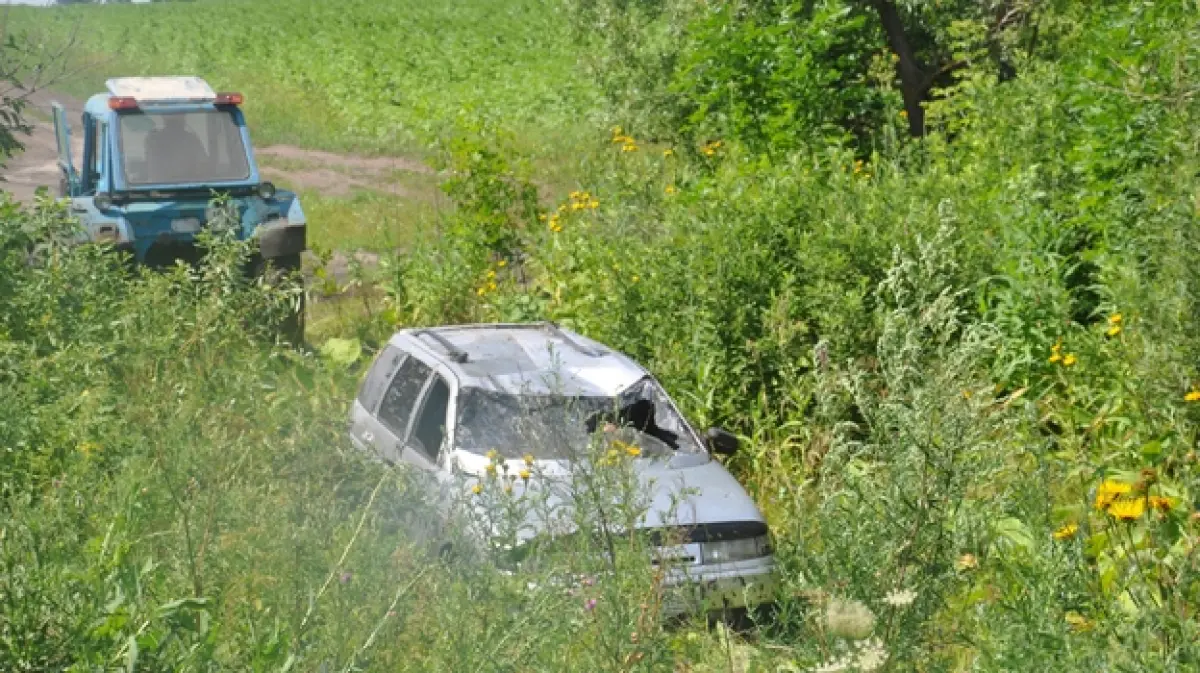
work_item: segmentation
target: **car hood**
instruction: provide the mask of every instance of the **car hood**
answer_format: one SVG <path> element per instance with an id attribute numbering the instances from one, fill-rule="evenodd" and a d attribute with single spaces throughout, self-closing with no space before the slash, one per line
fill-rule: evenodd
<path id="1" fill-rule="evenodd" d="M 636 506 L 644 510 L 637 527 L 644 529 L 678 526 L 693 526 L 735 522 L 765 522 L 754 501 L 722 464 L 703 453 L 677 453 L 668 458 L 641 458 L 632 461 L 633 474 L 637 481 Z M 503 461 L 495 479 L 504 482 L 503 475 L 510 474 L 511 494 L 500 495 L 498 487 L 492 489 L 497 497 L 510 497 L 530 503 L 523 515 L 524 521 L 519 536 L 520 541 L 544 532 L 569 533 L 574 527 L 570 521 L 574 502 L 573 491 L 579 488 L 575 475 L 588 467 L 565 461 L 536 461 L 530 469 L 522 460 Z M 464 482 L 465 490 L 489 480 L 486 470 L 489 459 L 474 453 L 458 450 L 451 455 L 456 471 Z M 518 477 L 522 469 L 529 469 L 531 475 L 528 481 Z"/>

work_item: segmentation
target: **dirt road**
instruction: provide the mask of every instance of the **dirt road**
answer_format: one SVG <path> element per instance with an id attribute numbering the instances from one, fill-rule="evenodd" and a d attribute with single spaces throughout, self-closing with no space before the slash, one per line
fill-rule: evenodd
<path id="1" fill-rule="evenodd" d="M 44 185 L 56 196 L 61 174 L 57 162 L 57 150 L 50 110 L 51 100 L 57 100 L 67 108 L 68 117 L 72 122 L 72 137 L 73 153 L 77 167 L 82 155 L 82 137 L 78 122 L 82 113 L 82 102 L 63 95 L 52 95 L 47 92 L 37 92 L 31 99 L 31 108 L 35 111 L 30 117 L 35 121 L 32 136 L 19 136 L 19 140 L 25 145 L 25 151 L 17 156 L 8 159 L 0 170 L 0 190 L 11 192 L 17 200 L 27 204 L 32 202 L 36 188 Z"/>
<path id="2" fill-rule="evenodd" d="M 420 161 L 403 157 L 366 157 L 311 150 L 288 145 L 255 147 L 256 158 L 260 159 L 262 174 L 282 187 L 290 189 L 312 189 L 325 196 L 345 196 L 356 190 L 367 190 L 396 195 L 398 191 L 396 173 L 433 174 L 433 170 Z M 82 155 L 82 132 L 80 126 L 83 102 L 58 93 L 38 92 L 31 97 L 32 118 L 35 122 L 32 136 L 19 138 L 26 147 L 25 152 L 7 160 L 0 170 L 0 190 L 11 192 L 18 201 L 31 204 L 36 188 L 44 185 L 56 194 L 60 178 L 57 162 L 57 149 L 51 119 L 51 102 L 56 100 L 64 105 L 71 126 L 74 163 L 78 168 Z"/>

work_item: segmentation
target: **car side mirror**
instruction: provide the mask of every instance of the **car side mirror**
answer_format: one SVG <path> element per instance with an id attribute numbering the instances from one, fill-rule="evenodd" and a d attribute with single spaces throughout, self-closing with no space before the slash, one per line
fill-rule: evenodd
<path id="1" fill-rule="evenodd" d="M 713 427 L 708 429 L 705 434 L 705 441 L 709 449 L 712 453 L 729 456 L 735 454 L 739 447 L 739 441 L 737 437 L 725 429 L 717 427 Z"/>

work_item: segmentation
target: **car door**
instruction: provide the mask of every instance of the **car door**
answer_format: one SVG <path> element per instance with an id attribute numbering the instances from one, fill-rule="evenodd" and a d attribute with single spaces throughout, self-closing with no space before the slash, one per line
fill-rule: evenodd
<path id="1" fill-rule="evenodd" d="M 374 416 L 385 393 L 400 365 L 407 356 L 405 352 L 389 343 L 376 358 L 361 385 L 352 407 L 350 415 L 350 437 L 353 443 L 358 449 L 366 451 L 375 451 L 374 442 L 377 430 L 375 426 Z"/>
<path id="2" fill-rule="evenodd" d="M 361 438 L 375 448 L 376 453 L 389 462 L 395 463 L 408 458 L 408 462 L 413 462 L 411 454 L 405 451 L 412 419 L 432 372 L 430 367 L 409 353 L 399 364 L 381 398 L 377 409 L 366 424 L 367 436 Z"/>
<path id="3" fill-rule="evenodd" d="M 58 154 L 58 166 L 62 174 L 62 179 L 60 190 L 64 192 L 60 196 L 74 196 L 78 186 L 78 177 L 74 168 L 71 153 L 71 145 L 70 128 L 65 109 L 60 103 L 52 102 L 53 122 Z"/>
<path id="4" fill-rule="evenodd" d="M 424 389 L 401 457 L 405 461 L 435 473 L 440 477 L 442 452 L 447 448 L 448 421 L 451 396 L 451 388 L 446 379 L 437 372 L 433 372 Z"/>

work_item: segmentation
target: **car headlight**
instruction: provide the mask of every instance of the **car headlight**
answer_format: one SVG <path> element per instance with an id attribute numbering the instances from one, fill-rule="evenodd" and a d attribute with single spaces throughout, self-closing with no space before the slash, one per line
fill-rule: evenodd
<path id="1" fill-rule="evenodd" d="M 764 536 L 757 537 L 701 543 L 702 564 L 709 564 L 729 563 L 769 556 L 772 552 L 769 538 Z"/>

